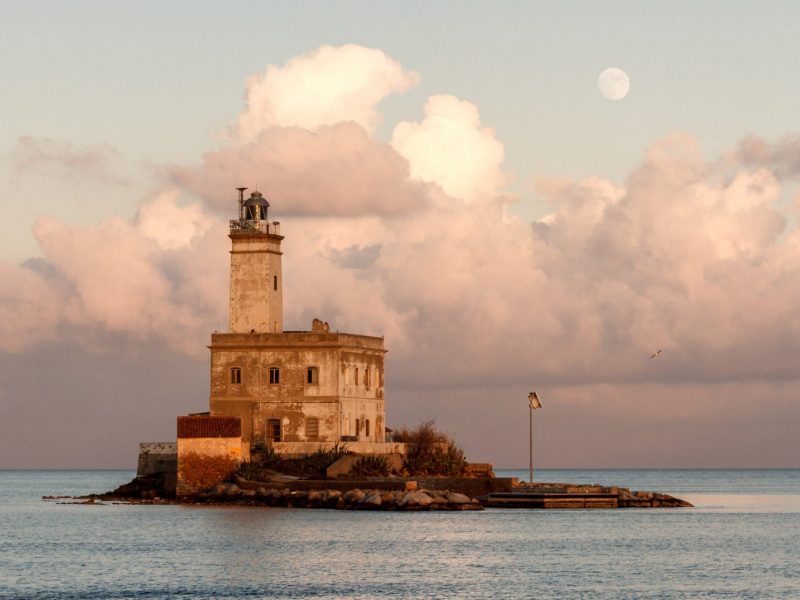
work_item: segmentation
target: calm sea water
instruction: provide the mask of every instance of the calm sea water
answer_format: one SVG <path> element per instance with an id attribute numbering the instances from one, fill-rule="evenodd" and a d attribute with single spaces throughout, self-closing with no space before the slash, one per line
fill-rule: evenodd
<path id="1" fill-rule="evenodd" d="M 644 470 L 539 471 L 534 474 L 535 480 L 611 484 L 672 493 L 695 503 L 695 509 L 561 510 L 491 510 L 461 513 L 382 513 L 293 509 L 112 505 L 65 505 L 39 499 L 46 494 L 81 494 L 109 490 L 133 477 L 130 471 L 0 471 L 0 598 L 381 598 L 800 598 L 800 470 Z M 527 470 L 498 472 L 527 479 Z"/>

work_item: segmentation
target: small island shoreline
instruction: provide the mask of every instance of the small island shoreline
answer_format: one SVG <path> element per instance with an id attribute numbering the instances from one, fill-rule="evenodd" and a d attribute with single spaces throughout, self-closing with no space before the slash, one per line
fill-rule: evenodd
<path id="1" fill-rule="evenodd" d="M 42 499 L 74 504 L 113 504 L 249 506 L 351 510 L 416 511 L 443 510 L 482 510 L 486 508 L 548 509 L 673 508 L 693 507 L 689 502 L 664 493 L 632 490 L 622 487 L 593 484 L 543 483 L 532 485 L 517 482 L 516 478 L 474 477 L 410 478 L 380 478 L 315 480 L 301 479 L 288 480 L 278 473 L 273 481 L 251 481 L 238 476 L 200 493 L 177 497 L 167 486 L 166 473 L 138 477 L 110 492 L 77 497 L 46 496 Z"/>

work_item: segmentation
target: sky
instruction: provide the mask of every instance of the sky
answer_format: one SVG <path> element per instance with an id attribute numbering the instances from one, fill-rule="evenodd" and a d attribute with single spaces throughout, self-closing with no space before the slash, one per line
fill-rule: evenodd
<path id="1" fill-rule="evenodd" d="M 343 331 L 386 336 L 388 425 L 411 425 L 432 418 L 464 447 L 469 460 L 505 467 L 527 466 L 529 391 L 536 390 L 545 405 L 535 416 L 535 462 L 538 467 L 799 467 L 800 251 L 800 124 L 796 3 L 486 2 L 231 2 L 4 2 L 0 33 L 0 390 L 0 468 L 129 468 L 135 464 L 138 442 L 175 439 L 175 416 L 208 408 L 209 332 L 227 328 L 228 219 L 235 216 L 238 185 L 264 191 L 284 233 L 285 328 L 306 330 L 315 316 Z M 597 78 L 609 66 L 624 69 L 632 83 L 627 97 L 613 102 L 598 93 Z"/>

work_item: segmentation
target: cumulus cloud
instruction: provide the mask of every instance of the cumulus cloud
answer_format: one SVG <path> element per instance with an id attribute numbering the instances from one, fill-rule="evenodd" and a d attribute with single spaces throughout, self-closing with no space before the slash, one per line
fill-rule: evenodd
<path id="1" fill-rule="evenodd" d="M 33 230 L 44 258 L 22 266 L 0 265 L 0 349 L 17 352 L 80 330 L 121 336 L 142 344 L 159 343 L 189 355 L 203 356 L 209 331 L 226 323 L 228 250 L 225 221 L 236 214 L 235 185 L 258 186 L 272 202 L 271 217 L 283 220 L 286 324 L 291 328 L 307 328 L 313 316 L 328 320 L 334 329 L 387 336 L 389 387 L 411 402 L 420 387 L 455 399 L 468 392 L 478 420 L 491 413 L 498 390 L 520 390 L 532 383 L 562 390 L 564 401 L 583 411 L 582 398 L 626 396 L 614 405 L 622 410 L 636 402 L 647 403 L 646 414 L 655 415 L 671 396 L 661 388 L 653 398 L 642 397 L 655 385 L 690 391 L 695 400 L 722 389 L 718 381 L 796 380 L 796 359 L 800 346 L 800 285 L 800 231 L 775 207 L 783 188 L 772 159 L 706 161 L 691 136 L 678 133 L 654 144 L 622 185 L 596 177 L 577 181 L 558 177 L 539 178 L 536 191 L 550 206 L 550 214 L 534 224 L 509 216 L 494 198 L 504 192 L 503 147 L 470 104 L 448 96 L 430 98 L 423 121 L 397 125 L 390 145 L 370 136 L 376 102 L 410 77 L 393 61 L 366 49 L 339 52 L 324 48 L 250 82 L 251 99 L 240 123 L 243 138 L 204 156 L 199 166 L 169 169 L 169 187 L 144 201 L 134 220 L 112 219 L 91 227 L 73 227 L 52 219 L 41 219 Z M 366 60 L 363 85 L 350 82 L 301 118 L 274 107 L 317 85 L 315 73 L 334 73 L 356 55 Z M 711 419 L 699 402 L 680 405 L 698 418 Z M 206 205 L 181 201 L 182 193 L 202 197 Z M 342 113 L 333 97 L 351 98 Z M 656 361 L 647 357 L 658 347 L 665 351 Z M 85 333 L 80 342 L 91 347 L 93 337 Z"/>
<path id="2" fill-rule="evenodd" d="M 52 218 L 40 218 L 32 231 L 44 257 L 20 266 L 4 264 L 0 300 L 0 312 L 3 316 L 0 350 L 18 352 L 44 341 L 54 341 L 67 329 L 121 334 L 138 341 L 164 340 L 176 351 L 201 355 L 210 323 L 223 323 L 226 286 L 224 267 L 226 260 L 222 223 L 209 219 L 201 224 L 202 216 L 194 216 L 195 228 L 191 233 L 187 228 L 193 218 L 184 217 L 187 207 L 178 207 L 169 196 L 161 196 L 143 205 L 138 221 L 111 219 L 94 226 L 71 226 Z M 92 345 L 91 336 L 79 335 L 75 341 Z M 187 212 L 203 213 L 195 204 Z M 177 235 L 167 232 L 171 224 L 177 228 Z"/>
<path id="3" fill-rule="evenodd" d="M 504 193 L 503 144 L 481 123 L 477 107 L 451 96 L 430 97 L 421 122 L 398 124 L 388 145 L 372 136 L 377 105 L 387 95 L 416 85 L 417 77 L 379 51 L 354 46 L 324 47 L 248 81 L 247 106 L 229 145 L 206 154 L 198 165 L 167 168 L 164 188 L 143 199 L 135 217 L 76 227 L 48 217 L 39 220 L 33 230 L 43 256 L 15 265 L 0 263 L 0 350 L 7 353 L 3 364 L 25 364 L 24 353 L 49 360 L 78 346 L 76 353 L 116 350 L 125 342 L 146 354 L 159 347 L 158 359 L 137 368 L 146 374 L 163 367 L 162 380 L 173 382 L 169 356 L 182 355 L 203 366 L 183 380 L 196 383 L 202 375 L 209 332 L 227 323 L 228 259 L 227 219 L 237 214 L 234 187 L 259 187 L 271 201 L 271 218 L 282 219 L 286 328 L 307 328 L 313 316 L 342 331 L 386 336 L 390 420 L 412 422 L 438 416 L 480 458 L 510 463 L 515 439 L 526 439 L 517 414 L 532 383 L 555 401 L 548 401 L 550 465 L 586 465 L 586 457 L 576 453 L 586 435 L 606 449 L 598 466 L 628 465 L 631 448 L 649 464 L 692 464 L 692 456 L 676 454 L 673 463 L 665 463 L 663 448 L 679 438 L 685 447 L 719 452 L 707 467 L 725 463 L 742 445 L 750 421 L 725 422 L 735 445 L 705 443 L 721 414 L 746 414 L 749 420 L 773 411 L 753 411 L 754 402 L 769 402 L 775 414 L 763 429 L 778 434 L 752 438 L 764 446 L 772 444 L 769 464 L 780 464 L 784 444 L 795 433 L 778 425 L 796 419 L 796 357 L 800 351 L 800 201 L 788 218 L 777 207 L 784 178 L 797 173 L 791 139 L 775 145 L 751 138 L 720 161 L 705 161 L 694 139 L 678 133 L 654 144 L 623 184 L 596 178 L 539 177 L 536 191 L 550 206 L 549 214 L 535 224 L 508 215 L 495 199 Z M 104 167 L 104 153 L 49 143 L 23 142 L 18 165 L 22 172 L 56 163 L 76 172 Z M 500 443 L 485 427 L 512 423 Z M 641 430 L 661 445 L 636 447 Z M 653 350 L 664 348 L 659 359 L 648 359 Z"/>
<path id="4" fill-rule="evenodd" d="M 370 137 L 364 128 L 352 121 L 319 127 L 314 132 L 295 127 L 268 129 L 251 143 L 234 145 L 207 153 L 198 167 L 176 167 L 170 170 L 170 176 L 175 185 L 188 189 L 212 205 L 228 210 L 236 197 L 235 186 L 258 187 L 269 198 L 280 199 L 282 214 L 352 215 L 375 214 L 396 214 L 418 209 L 431 201 L 436 192 L 427 185 L 408 179 L 409 164 L 389 146 Z"/>
<path id="5" fill-rule="evenodd" d="M 377 104 L 390 94 L 403 92 L 417 85 L 420 80 L 416 72 L 404 70 L 400 63 L 390 58 L 380 50 L 349 44 L 337 47 L 325 45 L 307 54 L 293 58 L 281 67 L 270 65 L 264 73 L 252 76 L 246 83 L 246 109 L 238 119 L 238 135 L 245 140 L 252 140 L 271 127 L 298 127 L 312 130 L 322 126 L 347 121 L 354 122 L 371 132 L 378 123 Z"/>
<path id="6" fill-rule="evenodd" d="M 539 190 L 554 207 L 551 215 L 533 226 L 504 215 L 500 206 L 488 204 L 467 212 L 456 200 L 395 219 L 307 219 L 287 222 L 286 259 L 292 305 L 325 308 L 336 328 L 386 331 L 395 366 L 403 373 L 413 373 L 415 385 L 475 386 L 487 381 L 591 382 L 610 381 L 717 381 L 734 378 L 792 377 L 800 330 L 800 319 L 794 314 L 800 295 L 789 274 L 800 268 L 797 231 L 785 232 L 786 220 L 774 207 L 780 191 L 774 176 L 760 168 L 730 176 L 714 163 L 704 162 L 690 137 L 674 136 L 656 144 L 623 187 L 598 178 L 581 181 L 541 180 Z M 342 254 L 369 253 L 369 264 L 342 262 Z M 656 361 L 649 361 L 649 353 L 662 346 L 666 353 Z M 365 312 L 365 298 L 370 297 L 370 310 Z"/>
<path id="7" fill-rule="evenodd" d="M 500 203 L 483 201 L 503 192 L 502 146 L 481 123 L 475 106 L 444 95 L 429 100 L 423 122 L 399 124 L 391 146 L 375 141 L 361 125 L 353 122 L 319 125 L 316 130 L 272 125 L 252 140 L 208 153 L 198 167 L 173 168 L 171 187 L 145 201 L 134 221 L 112 220 L 90 228 L 74 228 L 50 219 L 40 221 L 34 230 L 48 265 L 58 273 L 58 280 L 19 266 L 13 276 L 28 287 L 51 286 L 59 303 L 42 330 L 56 335 L 59 323 L 82 324 L 138 338 L 155 336 L 186 352 L 200 351 L 210 323 L 224 323 L 227 265 L 224 217 L 235 216 L 235 184 L 254 185 L 253 176 L 266 180 L 261 188 L 272 201 L 272 217 L 284 219 L 287 322 L 303 328 L 313 315 L 327 319 L 338 329 L 386 334 L 398 369 L 414 373 L 417 384 L 434 385 L 444 380 L 466 386 L 489 379 L 581 382 L 788 376 L 799 322 L 794 310 L 800 298 L 790 274 L 800 267 L 798 234 L 774 207 L 782 189 L 773 172 L 760 166 L 730 172 L 728 163 L 705 161 L 692 137 L 679 133 L 654 144 L 623 186 L 596 177 L 580 181 L 541 177 L 537 192 L 553 207 L 550 215 L 533 225 L 508 216 Z M 194 193 L 228 214 L 208 214 L 198 203 L 179 203 L 180 191 Z M 658 371 L 646 357 L 656 346 L 666 349 Z M 6 294 L 6 311 L 25 305 Z M 317 61 L 314 53 L 297 64 Z"/>
<path id="8" fill-rule="evenodd" d="M 439 184 L 448 195 L 470 201 L 491 198 L 498 194 L 505 184 L 506 178 L 502 171 L 505 150 L 490 128 L 482 126 L 477 107 L 470 103 L 448 95 L 430 96 L 425 106 L 425 118 L 421 123 L 403 122 L 395 127 L 391 143 L 394 148 L 409 161 L 412 176 L 420 180 Z"/>

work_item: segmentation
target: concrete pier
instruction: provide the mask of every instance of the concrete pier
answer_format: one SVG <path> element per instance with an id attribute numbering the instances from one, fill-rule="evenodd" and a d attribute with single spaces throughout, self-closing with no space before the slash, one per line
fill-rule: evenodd
<path id="1" fill-rule="evenodd" d="M 520 492 L 518 493 L 495 493 L 480 497 L 479 500 L 484 506 L 494 508 L 537 508 L 541 509 L 548 508 L 552 509 L 591 508 L 619 508 L 619 495 L 608 493 L 548 493 Z"/>

